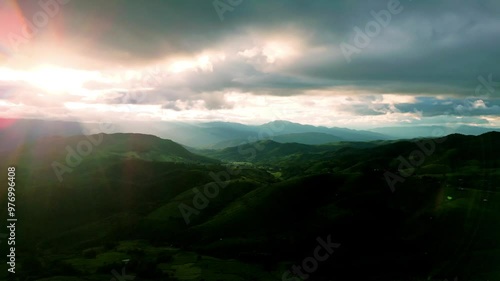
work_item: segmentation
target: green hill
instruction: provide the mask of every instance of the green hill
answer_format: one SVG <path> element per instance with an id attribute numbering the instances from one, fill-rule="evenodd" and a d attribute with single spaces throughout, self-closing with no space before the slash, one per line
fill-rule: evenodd
<path id="1" fill-rule="evenodd" d="M 19 148 L 9 161 L 15 159 L 18 213 L 18 252 L 23 280 L 78 278 L 96 280 L 123 266 L 122 260 L 129 259 L 130 272 L 143 280 L 277 280 L 294 264 L 300 264 L 318 245 L 317 239 L 329 237 L 341 246 L 314 273 L 314 280 L 439 280 L 447 276 L 460 276 L 467 280 L 497 280 L 500 257 L 500 229 L 497 223 L 500 212 L 498 185 L 500 178 L 500 150 L 496 145 L 500 140 L 500 133 L 488 133 L 478 136 L 449 135 L 445 138 L 401 141 L 380 141 L 364 143 L 339 142 L 326 145 L 310 145 L 264 141 L 226 149 L 205 151 L 205 157 L 188 151 L 179 144 L 147 135 L 129 134 L 102 135 L 102 141 L 58 182 L 49 163 L 55 160 L 65 164 L 66 146 L 77 147 L 87 137 L 48 138 L 29 143 Z M 415 151 L 421 151 L 425 157 L 410 175 L 402 175 L 401 159 L 415 163 Z M 403 178 L 392 191 L 385 176 L 388 171 Z M 240 151 L 255 149 L 254 160 L 248 161 Z M 187 224 L 180 206 L 193 208 Z M 205 193 L 210 189 L 217 188 L 216 196 Z M 5 188 L 0 203 L 6 205 Z"/>

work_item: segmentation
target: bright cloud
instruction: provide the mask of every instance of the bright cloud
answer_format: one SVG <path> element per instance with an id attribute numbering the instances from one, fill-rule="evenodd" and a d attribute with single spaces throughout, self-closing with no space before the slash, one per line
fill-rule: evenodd
<path id="1" fill-rule="evenodd" d="M 487 0 L 457 4 L 451 0 L 443 1 L 439 4 L 416 1 L 405 3 L 401 13 L 393 16 L 390 23 L 349 61 L 343 55 L 339 45 L 362 39 L 356 30 L 374 20 L 371 11 L 378 11 L 387 7 L 387 1 L 379 0 L 355 4 L 348 1 L 252 1 L 237 7 L 225 21 L 221 22 L 210 1 L 174 0 L 167 3 L 151 1 L 69 1 L 45 26 L 14 50 L 7 39 L 11 32 L 21 36 L 23 24 L 39 10 L 39 5 L 9 0 L 1 7 L 7 21 L 0 28 L 0 109 L 2 116 L 91 120 L 100 117 L 125 120 L 135 119 L 168 120 L 220 120 L 250 123 L 267 122 L 279 118 L 297 122 L 331 126 L 367 127 L 406 124 L 475 123 L 497 124 L 500 113 L 500 67 L 493 58 L 499 57 L 500 33 L 500 2 Z M 482 90 L 480 99 L 475 92 L 478 87 Z"/>

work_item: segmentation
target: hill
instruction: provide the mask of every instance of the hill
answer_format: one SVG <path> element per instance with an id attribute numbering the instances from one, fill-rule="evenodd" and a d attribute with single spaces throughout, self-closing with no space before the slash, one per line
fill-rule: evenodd
<path id="1" fill-rule="evenodd" d="M 76 146 L 88 137 L 47 138 L 27 144 L 18 150 L 16 166 L 16 194 L 19 206 L 18 252 L 20 265 L 30 268 L 23 279 L 78 278 L 93 280 L 123 266 L 122 260 L 130 259 L 128 272 L 144 280 L 280 280 L 284 272 L 311 255 L 321 238 L 340 244 L 314 273 L 314 280 L 439 280 L 446 276 L 460 276 L 468 280 L 495 280 L 500 254 L 498 219 L 500 212 L 498 183 L 500 179 L 500 133 L 492 132 L 478 136 L 452 135 L 435 139 L 416 139 L 401 141 L 339 142 L 327 145 L 310 145 L 264 141 L 218 150 L 205 151 L 210 158 L 200 156 L 171 141 L 141 134 L 121 134 L 103 135 L 102 140 L 61 183 L 49 175 L 54 172 L 42 162 L 65 157 L 65 146 Z M 402 178 L 392 189 L 385 176 L 389 172 Z M 402 159 L 416 164 L 412 173 L 401 167 Z M 415 150 L 424 154 L 424 159 L 415 159 Z M 5 188 L 2 192 L 0 204 L 6 204 Z M 0 213 L 5 218 L 5 208 Z"/>
<path id="2" fill-rule="evenodd" d="M 279 135 L 273 138 L 274 141 L 281 143 L 296 143 L 312 145 L 317 145 L 331 143 L 340 141 L 344 140 L 341 138 L 333 135 L 322 133 L 307 132 L 309 133 L 295 133 L 291 134 Z"/>

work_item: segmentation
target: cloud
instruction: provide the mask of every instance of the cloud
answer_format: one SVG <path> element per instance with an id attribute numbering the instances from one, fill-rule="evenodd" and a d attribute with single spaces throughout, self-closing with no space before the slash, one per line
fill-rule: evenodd
<path id="1" fill-rule="evenodd" d="M 236 116 L 242 112 L 241 108 L 253 104 L 246 100 L 231 100 L 238 95 L 257 100 L 261 97 L 278 97 L 285 105 L 289 99 L 301 103 L 307 101 L 313 111 L 321 105 L 318 101 L 328 97 L 341 103 L 331 105 L 338 117 L 348 114 L 362 118 L 396 116 L 404 118 L 426 118 L 442 116 L 494 116 L 500 114 L 498 101 L 500 90 L 490 92 L 488 97 L 469 101 L 483 77 L 493 76 L 493 81 L 500 81 L 500 66 L 493 58 L 500 57 L 500 2 L 495 0 L 400 1 L 401 12 L 392 14 L 386 25 L 380 24 L 380 31 L 347 60 L 340 46 L 344 43 L 354 45 L 360 30 L 366 33 L 367 24 L 378 21 L 373 15 L 388 8 L 389 0 L 377 0 L 361 3 L 349 1 L 257 0 L 244 2 L 225 14 L 222 22 L 211 1 L 188 0 L 150 1 L 114 0 L 104 1 L 72 1 L 61 7 L 60 13 L 23 46 L 19 53 L 6 55 L 0 66 L 11 69 L 29 69 L 49 61 L 62 67 L 96 75 L 81 81 L 82 89 L 57 96 L 40 97 L 46 92 L 11 81 L 0 80 L 0 99 L 19 104 L 61 107 L 68 102 L 111 107 L 124 105 L 153 106 L 178 114 L 205 110 L 217 115 L 216 111 L 231 112 Z M 0 29 L 2 50 L 10 48 L 5 36 L 10 32 L 20 32 L 19 21 L 12 18 L 12 23 Z M 25 19 L 30 19 L 42 8 L 35 2 L 20 2 L 19 9 Z M 352 100 L 340 100 L 335 97 L 349 96 Z M 304 106 L 294 112 L 308 109 Z"/>
<path id="2" fill-rule="evenodd" d="M 458 99 L 439 99 L 428 97 L 419 97 L 415 103 L 406 103 L 396 104 L 395 107 L 401 112 L 420 112 L 423 116 L 427 117 L 444 115 L 463 116 L 481 116 L 500 115 L 500 99 L 493 99 L 486 101 L 474 98 Z"/>

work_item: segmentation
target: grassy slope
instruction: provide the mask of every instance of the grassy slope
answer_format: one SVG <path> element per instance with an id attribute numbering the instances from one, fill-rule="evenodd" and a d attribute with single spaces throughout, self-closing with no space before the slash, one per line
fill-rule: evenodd
<path id="1" fill-rule="evenodd" d="M 231 178 L 229 185 L 186 227 L 177 208 L 179 202 L 190 203 L 193 195 L 191 188 L 203 186 L 212 180 L 208 175 L 210 171 L 222 171 L 224 166 L 163 163 L 138 160 L 124 160 L 120 157 L 89 158 L 59 186 L 43 180 L 43 174 L 20 168 L 19 184 L 26 187 L 18 195 L 26 206 L 20 214 L 28 227 L 21 232 L 31 234 L 19 239 L 34 239 L 42 249 L 41 259 L 59 259 L 91 273 L 108 263 L 118 262 L 129 254 L 118 246 L 105 250 L 94 259 L 82 258 L 82 250 L 103 245 L 110 241 L 129 240 L 133 238 L 146 238 L 152 242 L 143 247 L 150 257 L 156 255 L 150 251 L 163 249 L 167 243 L 176 246 L 173 261 L 159 265 L 160 270 L 173 275 L 182 280 L 195 280 L 202 277 L 206 280 L 235 280 L 275 278 L 286 264 L 299 262 L 314 249 L 316 237 L 332 234 L 342 247 L 315 276 L 336 276 L 338 281 L 356 277 L 384 280 L 396 280 L 405 274 L 424 274 L 438 278 L 459 274 L 468 280 L 495 280 L 500 277 L 497 267 L 500 252 L 498 223 L 500 208 L 498 193 L 491 188 L 498 165 L 499 150 L 491 144 L 498 142 L 498 134 L 489 134 L 478 137 L 452 136 L 436 147 L 435 153 L 426 158 L 424 166 L 443 165 L 451 167 L 444 175 L 439 169 L 423 168 L 398 186 L 396 194 L 390 193 L 382 174 L 373 172 L 374 165 L 396 169 L 398 163 L 392 161 L 400 155 L 407 155 L 416 148 L 413 142 L 386 143 L 376 148 L 345 148 L 327 153 L 319 160 L 296 173 L 294 178 L 279 182 L 264 171 L 251 168 Z M 475 168 L 492 173 L 467 177 Z M 338 170 L 333 173 L 323 174 L 324 165 Z M 53 253 L 67 253 L 55 257 Z M 203 256 L 199 261 L 196 252 Z"/>

